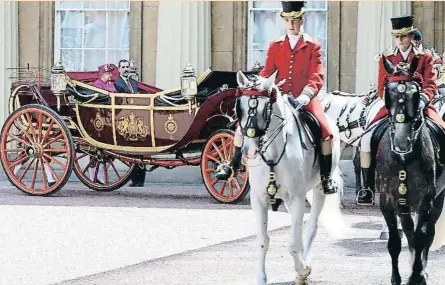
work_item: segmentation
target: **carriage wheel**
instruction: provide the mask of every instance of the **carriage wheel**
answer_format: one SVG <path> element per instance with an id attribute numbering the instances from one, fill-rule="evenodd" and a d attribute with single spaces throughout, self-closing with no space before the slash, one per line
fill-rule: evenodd
<path id="1" fill-rule="evenodd" d="M 76 175 L 82 183 L 91 189 L 97 191 L 109 192 L 120 188 L 126 184 L 131 177 L 132 172 L 136 166 L 136 164 L 127 162 L 120 159 L 114 155 L 92 146 L 82 139 L 75 139 L 76 149 L 76 157 L 74 163 L 74 171 Z"/>
<path id="2" fill-rule="evenodd" d="M 243 159 L 242 167 L 236 177 L 232 177 L 227 180 L 220 180 L 215 177 L 215 171 L 220 164 L 229 164 L 233 155 L 233 150 L 234 132 L 230 130 L 219 130 L 212 134 L 206 143 L 203 150 L 201 160 L 201 173 L 207 190 L 212 197 L 219 202 L 234 204 L 239 202 L 245 198 L 249 190 L 247 163 L 245 159 Z"/>
<path id="3" fill-rule="evenodd" d="M 44 106 L 34 104 L 30 104 L 22 107 L 13 112 L 6 120 L 2 129 L 0 141 L 1 163 L 6 174 L 11 183 L 20 190 L 28 194 L 41 196 L 52 194 L 61 189 L 66 183 L 71 175 L 74 158 L 74 146 L 71 134 L 64 121 L 60 118 L 56 112 Z"/>

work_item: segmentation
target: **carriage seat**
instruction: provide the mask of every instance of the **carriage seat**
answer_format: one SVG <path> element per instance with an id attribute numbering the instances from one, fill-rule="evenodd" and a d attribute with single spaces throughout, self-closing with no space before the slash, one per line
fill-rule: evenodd
<path id="1" fill-rule="evenodd" d="M 201 77 L 202 77 L 198 85 L 197 102 L 202 103 L 211 97 L 220 92 L 223 87 L 229 88 L 230 89 L 238 87 L 237 76 L 237 71 L 225 71 L 214 69 L 208 68 L 204 73 Z M 174 100 L 168 100 L 178 105 L 185 105 L 189 102 L 185 100 L 178 100 L 182 97 L 181 90 L 179 89 L 163 95 L 171 98 Z M 155 98 L 155 106 L 170 106 L 162 99 L 160 95 Z M 258 71 L 247 71 L 243 73 L 250 77 L 258 75 Z"/>
<path id="2" fill-rule="evenodd" d="M 87 102 L 96 96 L 98 97 L 96 98 L 89 103 L 106 104 L 110 104 L 110 98 L 108 95 L 96 92 L 90 89 L 79 86 L 76 86 L 68 84 L 67 83 L 66 87 L 69 93 L 74 96 L 74 98 L 78 101 L 83 103 Z"/>

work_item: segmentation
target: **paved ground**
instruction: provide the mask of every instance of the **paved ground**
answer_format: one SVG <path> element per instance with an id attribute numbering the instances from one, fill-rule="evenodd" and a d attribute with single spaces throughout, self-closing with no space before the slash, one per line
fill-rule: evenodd
<path id="1" fill-rule="evenodd" d="M 100 193 L 89 190 L 78 183 L 70 183 L 54 197 L 35 197 L 24 195 L 4 181 L 0 187 L 0 224 L 0 284 L 15 284 L 106 285 L 130 284 L 134 285 L 169 284 L 254 284 L 254 268 L 256 254 L 253 250 L 254 242 L 252 216 L 248 199 L 237 205 L 228 206 L 214 203 L 201 185 L 156 184 L 146 189 L 135 190 L 126 187 L 112 193 Z M 378 240 L 380 225 L 380 216 L 377 208 L 359 208 L 353 205 L 353 191 L 347 191 L 344 213 L 346 221 L 352 228 L 352 234 L 345 240 L 332 240 L 322 227 L 314 244 L 313 269 L 309 284 L 343 285 L 348 284 L 390 284 L 390 259 L 386 249 L 386 243 Z M 293 279 L 293 267 L 291 258 L 287 251 L 289 217 L 281 208 L 282 212 L 270 213 L 271 244 L 267 258 L 267 269 L 270 284 L 279 285 L 290 284 Z M 445 280 L 445 249 L 430 254 L 430 284 L 439 285 Z M 401 259 L 401 268 L 405 279 L 408 271 L 408 253 L 405 245 Z"/>

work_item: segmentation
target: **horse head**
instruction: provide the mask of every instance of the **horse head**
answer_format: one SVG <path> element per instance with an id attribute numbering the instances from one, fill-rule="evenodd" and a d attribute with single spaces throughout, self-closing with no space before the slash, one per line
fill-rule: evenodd
<path id="1" fill-rule="evenodd" d="M 383 64 L 385 69 L 388 74 L 385 79 L 385 107 L 388 109 L 389 117 L 390 139 L 392 152 L 403 158 L 407 155 L 412 153 L 414 144 L 424 123 L 423 110 L 419 109 L 420 105 L 421 79 L 417 76 L 416 71 L 418 64 L 418 59 L 416 56 L 410 64 L 403 63 L 396 66 L 383 56 Z"/>
<path id="2" fill-rule="evenodd" d="M 268 78 L 259 77 L 254 81 L 249 80 L 241 71 L 237 71 L 237 78 L 238 84 L 236 105 L 235 109 L 241 132 L 245 136 L 252 138 L 258 138 L 263 136 L 267 131 L 269 127 L 271 119 L 273 101 L 279 93 L 278 88 L 274 83 L 278 72 L 277 70 Z"/>

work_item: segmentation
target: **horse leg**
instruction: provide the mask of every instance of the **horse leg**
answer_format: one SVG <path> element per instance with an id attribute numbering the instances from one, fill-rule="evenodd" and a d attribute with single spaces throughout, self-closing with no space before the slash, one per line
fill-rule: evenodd
<path id="1" fill-rule="evenodd" d="M 270 239 L 267 232 L 268 216 L 268 205 L 263 201 L 259 195 L 251 195 L 251 206 L 255 216 L 256 229 L 257 233 L 257 241 L 258 253 L 256 270 L 257 280 L 257 285 L 267 285 L 267 278 L 265 268 L 265 260 L 267 251 L 269 247 L 269 241 Z"/>
<path id="2" fill-rule="evenodd" d="M 360 157 L 360 152 L 356 146 L 355 155 L 353 161 L 355 175 L 356 183 L 356 193 L 355 191 L 356 195 L 360 189 L 362 184 L 361 181 L 361 176 Z"/>
<path id="3" fill-rule="evenodd" d="M 401 285 L 401 277 L 399 271 L 398 265 L 398 261 L 401 250 L 401 241 L 400 237 L 398 233 L 397 221 L 397 217 L 393 206 L 390 200 L 386 198 L 386 194 L 381 192 L 380 197 L 380 208 L 387 225 L 389 233 L 389 237 L 387 245 L 389 254 L 390 254 L 392 261 L 392 270 L 391 285 Z"/>
<path id="4" fill-rule="evenodd" d="M 288 204 L 288 208 L 290 212 L 292 221 L 291 224 L 291 239 L 289 245 L 289 253 L 293 256 L 294 260 L 296 275 L 296 285 L 306 284 L 306 280 L 310 273 L 311 269 L 310 267 L 305 265 L 303 257 L 303 243 L 302 239 L 303 227 L 303 220 L 305 209 L 305 196 L 295 196 L 290 199 Z"/>
<path id="5" fill-rule="evenodd" d="M 401 224 L 404 232 L 407 238 L 409 251 L 410 251 L 410 265 L 413 266 L 414 262 L 414 246 L 413 248 L 414 242 L 414 222 L 411 216 L 412 215 L 401 215 Z"/>
<path id="6" fill-rule="evenodd" d="M 388 240 L 389 238 L 389 234 L 388 227 L 387 227 L 385 219 L 383 217 L 382 225 L 382 229 L 380 235 L 380 240 Z M 403 237 L 403 231 L 400 219 L 401 218 L 397 217 L 397 226 L 399 235 L 402 240 Z"/>
<path id="7" fill-rule="evenodd" d="M 318 221 L 326 199 L 326 196 L 322 192 L 320 188 L 315 191 L 311 191 L 313 192 L 313 202 L 311 208 L 311 213 L 309 218 L 305 225 L 305 239 L 304 246 L 303 261 L 306 266 L 311 267 L 311 249 L 313 241 L 317 233 L 318 227 Z"/>
<path id="8" fill-rule="evenodd" d="M 437 197 L 435 198 L 431 195 L 426 195 L 423 200 L 419 210 L 418 221 L 414 235 L 414 260 L 412 268 L 412 272 L 407 285 L 421 284 L 419 285 L 427 284 L 428 275 L 427 268 L 428 256 L 429 250 L 434 239 L 435 231 L 435 225 L 442 211 L 444 200 L 444 194 L 442 193 Z"/>

